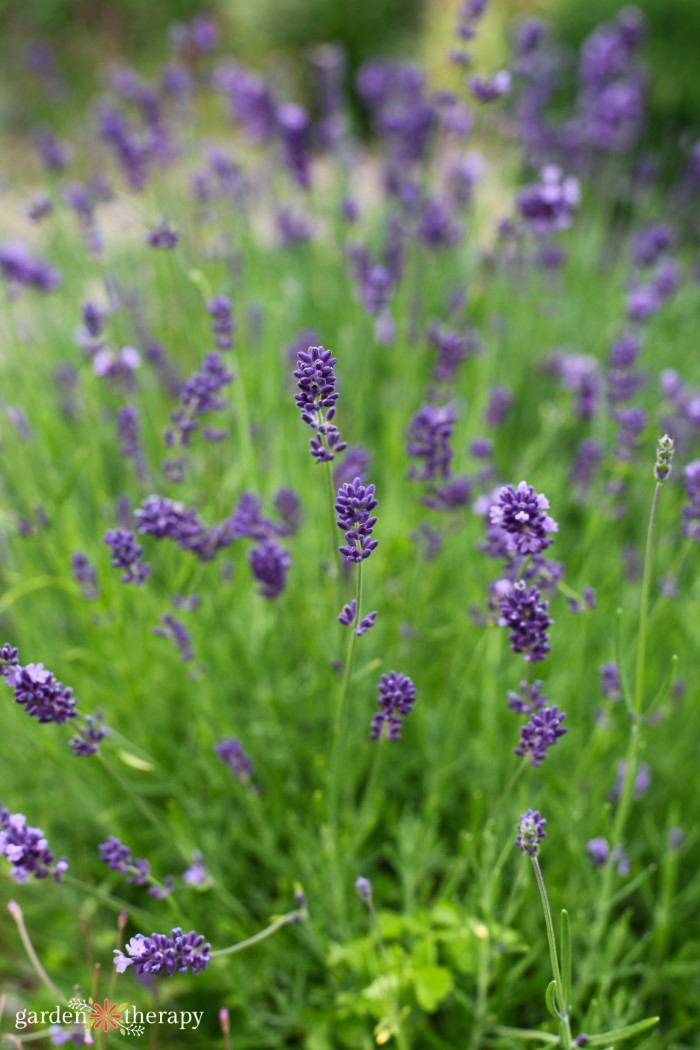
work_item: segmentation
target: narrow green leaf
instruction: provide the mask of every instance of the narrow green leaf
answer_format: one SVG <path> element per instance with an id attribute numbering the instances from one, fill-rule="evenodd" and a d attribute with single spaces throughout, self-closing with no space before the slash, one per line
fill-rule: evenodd
<path id="1" fill-rule="evenodd" d="M 567 1011 L 569 1006 L 571 987 L 571 951 L 570 928 L 568 913 L 566 909 L 562 909 L 561 916 L 561 958 L 563 993 L 564 1001 L 561 1005 L 562 1010 Z"/>
<path id="2" fill-rule="evenodd" d="M 661 685 L 656 695 L 647 708 L 645 714 L 664 701 L 673 683 L 678 662 L 678 657 L 675 653 L 671 658 L 665 675 Z"/>
<path id="3" fill-rule="evenodd" d="M 624 1027 L 620 1029 L 606 1032 L 599 1035 L 590 1037 L 587 1046 L 592 1047 L 602 1047 L 611 1039 L 618 1041 L 628 1039 L 656 1025 L 660 1019 L 658 1016 L 645 1019 L 642 1021 Z"/>
<path id="4" fill-rule="evenodd" d="M 560 1045 L 560 1040 L 559 1036 L 554 1034 L 535 1030 L 512 1028 L 505 1026 L 498 1026 L 493 1030 L 497 1035 L 514 1039 L 520 1039 L 524 1041 L 538 1041 L 545 1044 L 556 1045 Z"/>
<path id="5" fill-rule="evenodd" d="M 546 1002 L 547 1008 L 551 1016 L 559 1021 L 559 1015 L 556 1006 L 556 983 L 553 979 L 548 986 L 546 994 Z"/>

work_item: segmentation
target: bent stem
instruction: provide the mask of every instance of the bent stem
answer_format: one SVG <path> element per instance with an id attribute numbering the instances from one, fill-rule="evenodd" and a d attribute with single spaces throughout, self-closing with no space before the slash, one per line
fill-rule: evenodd
<path id="1" fill-rule="evenodd" d="M 264 940 L 275 933 L 279 929 L 286 925 L 298 922 L 305 917 L 304 911 L 297 910 L 284 914 L 275 920 L 265 928 L 254 935 L 244 940 L 226 948 L 217 950 L 210 952 L 210 958 L 227 956 L 240 952 Z"/>
<path id="2" fill-rule="evenodd" d="M 559 966 L 555 937 L 550 907 L 544 881 L 537 857 L 531 857 L 531 859 L 542 902 L 545 919 L 552 971 L 556 987 L 556 998 L 558 1002 L 558 1014 L 560 1034 L 560 1042 L 563 1050 L 571 1050 L 572 1044 L 569 1017 L 569 1007 L 565 996 L 563 983 Z"/>

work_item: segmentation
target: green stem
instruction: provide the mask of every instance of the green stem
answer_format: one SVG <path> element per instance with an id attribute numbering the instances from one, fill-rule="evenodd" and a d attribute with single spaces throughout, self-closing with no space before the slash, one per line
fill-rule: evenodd
<path id="1" fill-rule="evenodd" d="M 301 914 L 298 910 L 284 914 L 272 923 L 261 931 L 245 940 L 226 948 L 210 952 L 211 958 L 231 955 L 240 952 L 264 940 L 273 934 L 279 929 L 286 925 L 299 921 Z"/>
<path id="2" fill-rule="evenodd" d="M 560 1039 L 563 1050 L 571 1050 L 572 1045 L 569 1018 L 569 1007 L 565 1000 L 563 984 L 559 967 L 555 937 L 550 907 L 544 881 L 537 857 L 533 856 L 531 859 L 543 906 L 549 947 L 552 971 L 556 986 L 559 1014 Z"/>
<path id="3" fill-rule="evenodd" d="M 646 542 L 640 603 L 639 636 L 636 660 L 632 722 L 625 764 L 625 774 L 611 834 L 613 849 L 621 845 L 633 797 L 637 758 L 640 746 L 641 712 L 644 689 L 650 584 L 653 558 L 653 544 L 660 492 L 662 484 L 657 481 L 653 497 Z M 607 926 L 611 905 L 612 889 L 616 863 L 611 853 L 606 862 L 581 990 L 582 994 L 590 982 L 592 963 Z"/>

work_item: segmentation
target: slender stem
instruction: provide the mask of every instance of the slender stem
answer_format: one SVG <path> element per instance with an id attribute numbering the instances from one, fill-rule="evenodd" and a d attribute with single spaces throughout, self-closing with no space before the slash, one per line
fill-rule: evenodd
<path id="1" fill-rule="evenodd" d="M 635 674 L 633 709 L 631 713 L 632 722 L 625 764 L 625 773 L 611 834 L 613 848 L 604 868 L 602 885 L 589 948 L 582 987 L 582 995 L 588 983 L 593 960 L 606 928 L 609 916 L 616 861 L 612 856 L 614 848 L 621 845 L 633 797 L 637 758 L 640 745 L 641 713 L 644 689 L 649 598 L 649 594 L 653 557 L 653 544 L 660 492 L 662 484 L 657 481 L 653 497 L 646 542 L 640 603 L 639 634 Z"/>
<path id="2" fill-rule="evenodd" d="M 375 795 L 379 774 L 380 767 L 385 749 L 385 738 L 383 734 L 378 741 L 374 742 L 374 753 L 369 777 L 367 779 L 364 793 L 359 808 L 357 823 L 357 831 L 354 841 L 354 847 L 356 851 L 363 842 L 369 820 L 368 810 Z"/>
<path id="3" fill-rule="evenodd" d="M 657 481 L 654 493 L 648 527 L 644 562 L 640 608 L 639 635 L 635 676 L 634 712 L 636 721 L 641 713 L 644 685 L 648 616 L 649 594 L 653 557 L 653 542 L 659 499 L 662 483 Z"/>
<path id="4" fill-rule="evenodd" d="M 354 620 L 350 626 L 351 633 L 349 642 L 341 692 L 336 712 L 336 717 L 334 729 L 334 743 L 333 760 L 331 771 L 334 786 L 333 795 L 333 811 L 336 818 L 344 750 L 347 731 L 349 694 L 357 635 L 356 630 L 361 618 L 362 590 L 363 580 L 362 575 L 363 561 L 357 563 L 356 594 L 356 607 Z"/>
<path id="5" fill-rule="evenodd" d="M 556 943 L 550 907 L 544 881 L 537 857 L 531 858 L 543 906 L 553 976 L 555 981 L 560 1015 L 559 1020 L 561 1044 L 564 1050 L 570 1050 L 572 1045 L 569 1018 L 569 1005 L 565 1001 L 563 985 L 558 960 Z"/>
<path id="6" fill-rule="evenodd" d="M 330 533 L 332 557 L 331 565 L 334 575 L 337 574 L 338 562 L 338 557 L 336 540 L 337 532 L 335 513 L 335 498 L 332 474 L 331 461 L 326 460 L 324 464 L 324 471 L 326 482 L 327 496 L 330 518 Z M 325 447 L 325 437 L 323 434 L 321 439 Z"/>
<path id="7" fill-rule="evenodd" d="M 301 916 L 300 911 L 293 911 L 285 914 L 277 919 L 267 927 L 261 931 L 247 939 L 227 948 L 217 950 L 210 953 L 212 958 L 225 956 L 234 954 L 244 950 L 262 941 L 273 934 L 279 929 L 288 924 L 298 922 Z"/>
<path id="8" fill-rule="evenodd" d="M 19 905 L 14 901 L 9 901 L 8 909 L 17 926 L 22 943 L 36 973 L 40 980 L 57 1000 L 63 1002 L 65 998 L 52 981 L 44 969 L 34 948 L 25 925 L 22 911 Z"/>

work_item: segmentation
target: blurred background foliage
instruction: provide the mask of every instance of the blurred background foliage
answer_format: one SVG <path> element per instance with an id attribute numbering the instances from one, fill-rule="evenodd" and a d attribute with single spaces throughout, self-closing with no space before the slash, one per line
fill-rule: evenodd
<path id="1" fill-rule="evenodd" d="M 376 55 L 412 55 L 424 61 L 435 76 L 443 79 L 459 0 L 221 0 L 203 5 L 197 0 L 37 0 L 0 0 L 0 53 L 5 89 L 0 95 L 0 123 L 5 130 L 24 130 L 27 122 L 42 119 L 61 129 L 84 112 L 84 103 L 102 82 L 106 65 L 129 59 L 145 74 L 162 53 L 162 43 L 173 23 L 190 19 L 196 13 L 214 14 L 222 34 L 222 49 L 303 91 L 298 75 L 311 49 L 322 41 L 343 44 L 348 58 L 348 87 L 359 65 Z M 647 145 L 671 152 L 700 129 L 700 93 L 696 89 L 698 53 L 700 46 L 700 0 L 636 0 L 648 23 L 644 56 L 652 73 L 653 89 L 650 97 Z M 619 0 L 493 0 L 478 43 L 478 57 L 486 67 L 506 60 L 509 28 L 518 17 L 545 16 L 562 42 L 572 49 L 572 74 L 575 64 L 574 51 L 595 25 L 610 19 L 627 4 Z M 27 70 L 27 50 L 37 40 L 50 46 L 69 89 L 63 102 L 46 114 L 46 96 Z"/>

